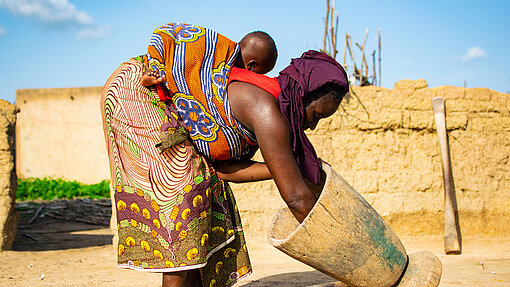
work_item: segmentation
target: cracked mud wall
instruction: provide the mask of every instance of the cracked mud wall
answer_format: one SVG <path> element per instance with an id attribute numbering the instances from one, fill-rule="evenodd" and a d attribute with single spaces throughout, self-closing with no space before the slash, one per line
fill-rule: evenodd
<path id="1" fill-rule="evenodd" d="M 17 110 L 16 106 L 4 100 L 0 100 L 0 250 L 10 250 L 16 235 L 17 227 L 19 216 L 15 209 L 15 205 L 17 181 L 14 165 L 14 133 L 16 121 L 16 116 Z"/>
<path id="2" fill-rule="evenodd" d="M 443 230 L 443 186 L 440 155 L 432 108 L 431 99 L 437 95 L 445 98 L 453 174 L 458 202 L 461 230 L 463 235 L 476 234 L 510 235 L 510 228 L 506 226 L 510 213 L 510 114 L 510 95 L 496 92 L 485 88 L 465 88 L 446 86 L 430 89 L 424 80 L 402 80 L 392 89 L 377 87 L 353 87 L 363 106 L 354 96 L 344 103 L 345 111 L 341 109 L 330 118 L 323 120 L 315 131 L 307 132 L 319 156 L 325 160 L 374 206 L 396 232 L 415 234 L 441 234 Z M 17 102 L 21 109 L 17 126 L 18 170 L 20 176 L 56 176 L 89 183 L 96 183 L 109 177 L 109 172 L 99 107 L 100 87 L 84 88 L 25 90 L 18 91 Z M 257 236 L 265 236 L 275 212 L 285 205 L 272 181 L 247 184 L 232 184 L 247 233 Z"/>

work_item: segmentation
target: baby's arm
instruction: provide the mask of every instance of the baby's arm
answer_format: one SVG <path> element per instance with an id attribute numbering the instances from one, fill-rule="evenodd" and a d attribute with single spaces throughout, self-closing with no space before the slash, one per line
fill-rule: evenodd
<path id="1" fill-rule="evenodd" d="M 163 78 L 158 74 L 160 73 L 155 72 L 150 69 L 146 67 L 145 71 L 146 71 L 142 76 L 140 80 L 140 82 L 143 86 L 147 87 L 149 86 L 158 84 L 162 82 L 163 80 Z"/>

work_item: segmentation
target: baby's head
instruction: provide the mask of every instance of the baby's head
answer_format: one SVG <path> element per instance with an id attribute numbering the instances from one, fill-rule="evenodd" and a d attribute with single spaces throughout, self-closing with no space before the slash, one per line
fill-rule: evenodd
<path id="1" fill-rule="evenodd" d="M 264 74 L 272 70 L 275 65 L 277 57 L 277 49 L 274 41 L 267 33 L 260 31 L 256 31 L 248 34 L 239 42 L 239 44 L 241 51 L 241 56 L 236 62 L 235 66 L 249 70 L 259 74 Z"/>

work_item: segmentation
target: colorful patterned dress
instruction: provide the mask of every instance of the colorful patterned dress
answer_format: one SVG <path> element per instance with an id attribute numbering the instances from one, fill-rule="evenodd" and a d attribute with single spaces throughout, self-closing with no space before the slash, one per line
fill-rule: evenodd
<path id="1" fill-rule="evenodd" d="M 204 286 L 228 286 L 250 273 L 251 269 L 238 211 L 233 194 L 228 184 L 218 178 L 210 160 L 222 160 L 243 156 L 256 146 L 255 137 L 240 125 L 230 113 L 226 91 L 229 70 L 239 50 L 236 43 L 212 31 L 196 26 L 184 24 L 168 24 L 160 27 L 154 32 L 148 54 L 122 64 L 107 81 L 101 98 L 104 129 L 108 150 L 119 236 L 118 253 L 118 267 L 155 272 L 170 272 L 202 268 L 202 279 Z M 161 74 L 172 97 L 163 103 L 155 90 L 148 90 L 140 84 L 144 63 Z M 181 134 L 190 134 L 184 141 L 178 139 Z M 168 145 L 168 138 L 177 140 Z"/>

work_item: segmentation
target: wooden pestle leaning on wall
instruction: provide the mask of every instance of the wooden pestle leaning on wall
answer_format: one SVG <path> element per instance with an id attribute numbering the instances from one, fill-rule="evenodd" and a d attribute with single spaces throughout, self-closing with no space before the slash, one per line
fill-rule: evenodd
<path id="1" fill-rule="evenodd" d="M 445 102 L 442 97 L 434 97 L 432 101 L 437 132 L 439 140 L 443 176 L 444 188 L 444 212 L 445 216 L 444 221 L 444 248 L 446 254 L 461 254 L 461 236 L 458 215 L 458 209 L 452 172 L 452 168 L 446 122 L 446 113 Z"/>
<path id="2" fill-rule="evenodd" d="M 270 243 L 284 253 L 350 286 L 378 286 L 382 287 L 399 286 L 438 286 L 443 268 L 441 263 L 435 255 L 427 251 L 418 252 L 408 255 L 400 240 L 383 219 L 361 195 L 357 192 L 337 173 L 328 164 L 323 164 L 322 168 L 325 174 L 325 179 L 322 190 L 315 206 L 302 223 L 298 222 L 287 208 L 278 212 L 273 221 L 268 238 Z"/>
<path id="3" fill-rule="evenodd" d="M 17 179 L 14 167 L 14 135 L 16 120 L 16 115 L 19 111 L 17 106 L 3 100 L 0 100 L 0 184 L 0 251 L 11 249 L 16 235 L 17 227 L 19 216 L 15 210 L 15 204 L 17 183 Z"/>

